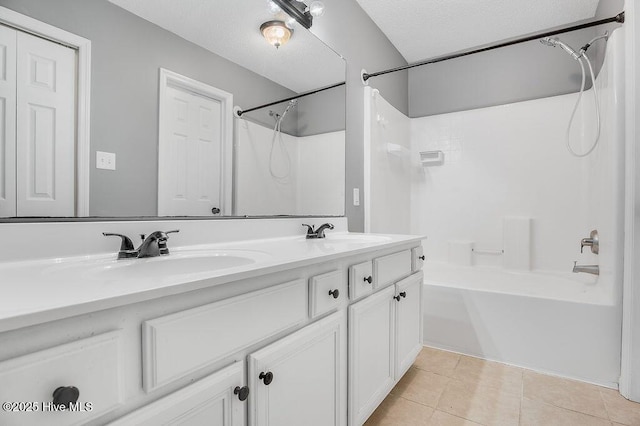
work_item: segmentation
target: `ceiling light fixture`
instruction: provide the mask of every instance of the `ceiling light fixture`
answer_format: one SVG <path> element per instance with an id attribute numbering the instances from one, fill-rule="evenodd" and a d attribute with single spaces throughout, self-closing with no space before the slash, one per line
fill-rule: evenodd
<path id="1" fill-rule="evenodd" d="M 307 6 L 304 0 L 269 0 L 272 2 L 291 17 L 295 19 L 299 24 L 308 29 L 312 26 L 314 17 L 323 16 L 325 7 L 323 2 L 318 0 L 313 1 Z"/>
<path id="2" fill-rule="evenodd" d="M 291 37 L 293 30 L 287 27 L 283 21 L 274 20 L 266 22 L 261 25 L 260 30 L 264 37 L 269 43 L 277 48 L 287 43 Z"/>

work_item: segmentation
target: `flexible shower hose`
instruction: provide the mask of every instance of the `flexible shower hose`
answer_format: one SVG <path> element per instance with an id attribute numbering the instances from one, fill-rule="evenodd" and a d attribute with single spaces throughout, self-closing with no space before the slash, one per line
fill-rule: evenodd
<path id="1" fill-rule="evenodd" d="M 269 158 L 269 170 L 272 177 L 277 180 L 285 182 L 289 178 L 291 170 L 291 159 L 282 139 L 281 124 L 283 116 L 277 118 L 274 130 Z M 273 159 L 276 142 L 277 140 L 279 147 L 280 151 L 284 153 L 286 168 L 285 167 L 286 172 L 282 175 L 275 174 L 273 163 Z"/>
<path id="2" fill-rule="evenodd" d="M 600 137 L 600 115 L 598 98 L 595 77 L 591 62 L 585 52 L 583 51 L 581 55 L 577 60 L 581 67 L 582 75 L 581 88 L 569 121 L 566 133 L 566 145 L 569 152 L 576 157 L 587 157 L 596 147 Z M 596 117 L 597 127 L 595 140 L 589 149 L 585 152 L 581 154 L 575 152 L 571 146 L 570 134 L 572 125 L 576 112 L 581 101 L 585 86 L 586 80 L 586 73 L 582 58 L 586 61 L 590 72 L 596 110 Z"/>

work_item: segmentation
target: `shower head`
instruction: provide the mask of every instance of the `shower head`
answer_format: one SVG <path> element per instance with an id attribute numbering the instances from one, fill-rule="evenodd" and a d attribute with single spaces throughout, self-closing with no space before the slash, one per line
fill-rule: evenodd
<path id="1" fill-rule="evenodd" d="M 286 108 L 282 114 L 281 119 L 285 118 L 284 117 L 290 109 L 295 108 L 297 105 L 298 100 L 296 99 L 292 99 L 288 104 Z"/>
<path id="2" fill-rule="evenodd" d="M 539 40 L 543 45 L 554 47 L 559 46 L 568 53 L 576 60 L 579 60 L 581 54 L 579 54 L 572 48 L 557 38 L 546 37 Z"/>

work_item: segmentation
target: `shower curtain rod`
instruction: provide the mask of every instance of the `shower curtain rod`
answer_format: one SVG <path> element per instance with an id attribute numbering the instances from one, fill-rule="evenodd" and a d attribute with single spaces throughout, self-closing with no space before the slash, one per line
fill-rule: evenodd
<path id="1" fill-rule="evenodd" d="M 366 73 L 363 69 L 362 79 L 365 83 L 369 78 L 405 70 L 412 68 L 444 61 L 496 49 L 513 45 L 559 34 L 578 30 L 614 22 L 620 23 L 624 23 L 625 19 L 625 13 L 624 11 L 613 17 L 587 22 L 580 24 L 543 31 L 519 38 L 511 39 L 493 44 L 486 45 L 482 47 L 475 48 L 414 63 L 373 73 Z"/>
<path id="2" fill-rule="evenodd" d="M 294 96 L 276 101 L 248 109 L 244 110 L 239 109 L 235 112 L 238 117 L 240 117 L 245 113 L 251 112 L 259 109 L 275 105 L 284 102 L 289 101 L 324 91 L 345 85 L 347 82 L 342 82 L 336 84 L 325 87 L 307 92 L 302 93 Z"/>

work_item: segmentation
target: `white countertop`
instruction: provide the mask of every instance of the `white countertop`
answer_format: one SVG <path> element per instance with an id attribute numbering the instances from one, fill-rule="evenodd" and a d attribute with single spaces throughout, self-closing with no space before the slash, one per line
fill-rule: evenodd
<path id="1" fill-rule="evenodd" d="M 307 240 L 302 236 L 249 240 L 179 247 L 170 247 L 171 255 L 154 258 L 115 260 L 116 253 L 61 258 L 20 261 L 0 263 L 0 332 L 96 311 L 214 286 L 230 282 L 333 260 L 338 258 L 391 248 L 409 243 L 419 243 L 423 237 L 403 235 L 361 234 L 341 232 L 331 232 L 326 239 Z M 212 270 L 201 269 L 194 272 L 189 262 L 198 252 L 213 256 L 242 257 L 245 263 Z M 162 261 L 181 261 L 186 258 L 185 263 L 174 268 Z"/>

